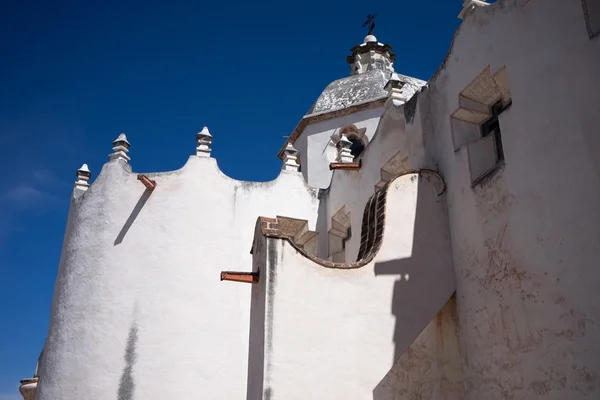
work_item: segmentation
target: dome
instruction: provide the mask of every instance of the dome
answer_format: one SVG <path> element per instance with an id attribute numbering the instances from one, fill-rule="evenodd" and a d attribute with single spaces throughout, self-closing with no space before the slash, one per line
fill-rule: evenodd
<path id="1" fill-rule="evenodd" d="M 377 38 L 374 35 L 370 34 L 364 38 L 364 43 L 375 42 L 377 42 Z"/>
<path id="2" fill-rule="evenodd" d="M 376 69 L 363 73 L 349 76 L 335 81 L 328 85 L 306 115 L 323 113 L 345 108 L 358 104 L 372 101 L 387 97 L 388 93 L 385 87 L 390 78 L 392 73 L 385 70 Z M 396 74 L 401 82 L 405 84 L 402 90 L 407 98 L 409 98 L 427 83 L 424 81 L 399 74 Z"/>

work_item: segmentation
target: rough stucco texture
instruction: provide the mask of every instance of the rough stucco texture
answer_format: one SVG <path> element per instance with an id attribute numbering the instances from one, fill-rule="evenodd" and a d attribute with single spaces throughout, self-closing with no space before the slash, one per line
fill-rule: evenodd
<path id="1" fill-rule="evenodd" d="M 219 271 L 226 270 L 252 270 L 250 250 L 256 217 L 263 214 L 288 215 L 305 219 L 314 227 L 317 207 L 315 191 L 307 189 L 300 173 L 282 172 L 275 181 L 263 183 L 237 182 L 219 172 L 215 159 L 191 157 L 182 170 L 149 176 L 158 183 L 152 194 L 118 161 L 108 163 L 90 189 L 72 203 L 51 312 L 51 321 L 39 373 L 38 400 L 73 399 L 168 399 L 183 398 L 242 399 L 246 394 L 251 285 L 219 281 Z"/>
<path id="2" fill-rule="evenodd" d="M 503 0 L 478 10 L 463 22 L 446 61 L 432 80 L 425 95 L 429 104 L 431 129 L 424 131 L 425 142 L 447 183 L 450 226 L 457 283 L 458 357 L 464 376 L 458 383 L 466 391 L 455 399 L 586 399 L 600 397 L 600 346 L 598 339 L 600 312 L 598 301 L 600 246 L 600 208 L 600 167 L 598 126 L 600 113 L 600 41 L 588 37 L 580 1 L 538 1 Z M 488 65 L 493 73 L 505 64 L 513 105 L 499 116 L 506 164 L 483 183 L 471 189 L 466 147 L 454 151 L 449 116 L 458 106 L 458 93 Z M 416 377 L 410 384 L 400 379 L 396 399 L 412 399 L 405 389 L 422 381 L 421 393 L 433 393 L 435 382 Z M 395 375 L 413 374 L 406 363 Z"/>
<path id="3" fill-rule="evenodd" d="M 108 164 L 88 192 L 72 202 L 57 281 L 47 342 L 40 368 L 39 400 L 66 398 L 117 399 L 189 398 L 191 392 L 210 399 L 338 399 L 584 399 L 600 397 L 599 321 L 600 199 L 599 119 L 600 111 L 600 40 L 589 38 L 581 2 L 502 0 L 477 10 L 462 23 L 446 60 L 420 95 L 401 109 L 380 107 L 308 125 L 296 143 L 302 159 L 302 171 L 311 187 L 327 188 L 317 221 L 317 200 L 297 173 L 284 173 L 274 182 L 258 184 L 236 182 L 220 174 L 213 159 L 192 158 L 181 171 L 155 176 L 158 188 L 151 194 L 116 162 Z M 303 257 L 287 242 L 271 238 L 256 242 L 253 269 L 262 272 L 258 286 L 218 281 L 219 270 L 250 270 L 249 252 L 256 217 L 281 215 L 309 220 L 310 229 L 319 228 L 323 256 L 331 217 L 342 205 L 351 215 L 354 232 L 346 247 L 346 259 L 351 262 L 358 254 L 362 209 L 381 176 L 381 166 L 397 153 L 413 167 L 438 169 L 447 182 L 447 208 L 420 194 L 421 186 L 403 179 L 403 190 L 388 198 L 387 212 L 397 213 L 398 222 L 385 232 L 384 244 L 374 263 L 352 271 L 325 268 Z M 449 115 L 458 107 L 458 94 L 489 64 L 493 73 L 505 65 L 513 104 L 499 116 L 506 162 L 486 180 L 472 188 L 467 148 L 454 146 Z M 328 171 L 328 142 L 332 134 L 348 123 L 364 129 L 370 142 L 362 157 L 361 171 Z M 456 296 L 421 309 L 448 282 L 426 272 L 436 256 L 455 266 Z"/>
<path id="4" fill-rule="evenodd" d="M 446 400 L 467 398 L 466 388 L 463 384 L 464 380 L 463 370 L 458 349 L 458 317 L 456 309 L 456 297 L 452 296 L 440 311 L 396 362 L 394 366 L 373 391 L 373 400 L 426 399 Z"/>
<path id="5" fill-rule="evenodd" d="M 438 197 L 433 184 L 426 178 L 411 173 L 392 181 L 387 194 L 385 226 L 381 248 L 370 263 L 355 269 L 326 268 L 304 256 L 284 240 L 271 238 L 267 240 L 268 251 L 255 255 L 264 259 L 258 264 L 265 266 L 261 272 L 266 298 L 264 328 L 264 375 L 251 376 L 250 381 L 262 379 L 263 399 L 370 399 L 374 389 L 393 364 L 437 313 L 454 291 L 453 267 L 449 256 L 449 240 L 444 197 Z M 425 299 L 420 293 L 429 293 Z"/>

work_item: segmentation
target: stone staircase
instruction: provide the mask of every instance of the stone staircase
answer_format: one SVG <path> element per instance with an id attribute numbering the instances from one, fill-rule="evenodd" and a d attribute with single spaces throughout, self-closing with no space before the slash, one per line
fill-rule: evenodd
<path id="1" fill-rule="evenodd" d="M 380 181 L 375 184 L 374 189 L 375 192 L 379 191 L 381 188 L 395 176 L 403 172 L 407 171 L 410 167 L 409 158 L 408 156 L 402 157 L 401 150 L 393 156 L 381 167 L 380 174 Z"/>
<path id="2" fill-rule="evenodd" d="M 345 262 L 345 242 L 349 237 L 351 233 L 350 229 L 351 227 L 351 221 L 350 212 L 345 212 L 345 206 L 343 206 L 331 217 L 331 227 L 329 231 L 329 256 L 331 261 L 336 262 Z"/>
<path id="3" fill-rule="evenodd" d="M 318 232 L 309 230 L 307 220 L 278 216 L 275 219 L 269 218 L 269 219 L 262 217 L 261 223 L 266 224 L 265 228 L 275 234 L 286 237 L 293 241 L 298 247 L 303 249 L 309 254 L 317 256 L 318 247 Z"/>

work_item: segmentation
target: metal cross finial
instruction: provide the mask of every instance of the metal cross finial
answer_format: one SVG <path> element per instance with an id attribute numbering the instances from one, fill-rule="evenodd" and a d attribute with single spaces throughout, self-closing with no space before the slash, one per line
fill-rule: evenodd
<path id="1" fill-rule="evenodd" d="M 363 24 L 362 26 L 363 28 L 368 26 L 368 35 L 370 35 L 372 34 L 375 27 L 375 21 L 374 21 L 377 15 L 378 14 L 368 14 L 367 19 Z"/>

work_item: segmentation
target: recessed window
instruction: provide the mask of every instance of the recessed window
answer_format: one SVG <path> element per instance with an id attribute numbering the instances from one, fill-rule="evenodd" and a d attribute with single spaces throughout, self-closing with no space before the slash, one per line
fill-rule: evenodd
<path id="1" fill-rule="evenodd" d="M 481 129 L 482 137 L 484 138 L 490 135 L 494 135 L 494 140 L 496 152 L 497 160 L 498 162 L 504 160 L 504 153 L 502 143 L 501 132 L 498 117 L 503 110 L 502 102 L 497 102 L 492 108 L 492 116 L 489 120 L 482 124 Z"/>
<path id="2" fill-rule="evenodd" d="M 504 152 L 502 140 L 500 124 L 498 118 L 499 115 L 505 108 L 501 101 L 491 107 L 491 117 L 481 125 L 481 139 L 467 146 L 469 164 L 469 168 L 473 187 L 483 181 L 482 180 L 493 172 L 497 170 L 499 166 L 503 164 L 504 160 Z"/>

